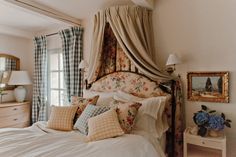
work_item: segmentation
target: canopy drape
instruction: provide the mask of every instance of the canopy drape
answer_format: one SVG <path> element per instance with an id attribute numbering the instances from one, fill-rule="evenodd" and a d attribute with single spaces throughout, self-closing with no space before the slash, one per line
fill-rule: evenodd
<path id="1" fill-rule="evenodd" d="M 166 79 L 170 79 L 170 76 L 165 74 L 161 72 L 160 68 L 156 65 L 153 59 L 155 55 L 153 40 L 152 15 L 152 11 L 138 6 L 118 6 L 114 7 L 108 8 L 97 13 L 94 18 L 94 27 L 92 45 L 89 70 L 88 78 L 88 82 L 90 83 L 96 80 L 98 76 L 101 65 L 101 57 L 102 53 L 103 37 L 106 23 L 109 23 L 114 33 L 119 44 L 127 56 L 140 72 L 154 80 Z"/>
<path id="2" fill-rule="evenodd" d="M 87 76 L 88 83 L 92 83 L 104 75 L 110 73 L 108 72 L 123 70 L 122 68 L 116 68 L 122 65 L 129 65 L 124 67 L 124 71 L 130 70 L 133 69 L 138 72 L 143 74 L 155 81 L 159 82 L 167 82 L 172 83 L 166 86 L 171 87 L 172 97 L 171 114 L 167 117 L 171 122 L 170 128 L 167 133 L 170 140 L 167 141 L 166 151 L 169 157 L 182 157 L 183 137 L 183 123 L 182 100 L 182 96 L 180 80 L 172 81 L 175 78 L 162 72 L 155 62 L 154 60 L 155 56 L 152 19 L 152 11 L 138 6 L 116 6 L 98 12 L 94 18 L 94 26 L 90 60 L 88 78 Z M 109 30 L 107 30 L 110 26 L 118 43 L 115 45 L 113 41 L 113 36 Z M 121 47 L 123 52 L 119 52 L 119 47 Z M 127 56 L 130 61 L 129 62 L 126 58 Z M 107 50 L 109 48 L 112 50 Z M 119 61 L 121 59 L 121 64 Z"/>

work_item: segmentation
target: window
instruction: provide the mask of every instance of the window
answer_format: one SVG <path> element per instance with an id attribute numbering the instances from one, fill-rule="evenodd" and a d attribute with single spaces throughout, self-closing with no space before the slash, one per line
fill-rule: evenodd
<path id="1" fill-rule="evenodd" d="M 48 57 L 49 64 L 48 65 L 48 100 L 50 105 L 63 106 L 65 103 L 66 105 L 66 93 L 64 84 L 63 67 L 62 51 L 59 47 L 58 49 L 49 49 L 48 52 L 49 56 Z"/>

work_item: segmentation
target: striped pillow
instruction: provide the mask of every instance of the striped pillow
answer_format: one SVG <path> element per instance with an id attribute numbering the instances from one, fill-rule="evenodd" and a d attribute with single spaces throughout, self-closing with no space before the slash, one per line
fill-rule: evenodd
<path id="1" fill-rule="evenodd" d="M 84 110 L 81 115 L 77 120 L 74 126 L 74 129 L 77 129 L 82 133 L 86 135 L 88 134 L 88 119 L 92 117 L 96 116 L 104 112 L 109 110 L 110 108 L 106 106 L 103 107 L 101 106 L 87 105 L 87 106 Z"/>
<path id="2" fill-rule="evenodd" d="M 50 117 L 47 124 L 47 127 L 52 129 L 59 130 L 68 131 L 72 130 L 73 126 L 73 120 L 78 107 L 79 106 L 66 106 L 60 107 L 56 106 L 52 106 Z"/>
<path id="3" fill-rule="evenodd" d="M 123 130 L 121 129 L 115 109 L 112 109 L 99 115 L 91 118 L 88 121 L 89 130 L 88 132 L 87 141 L 95 141 L 113 137 L 120 136 L 124 134 Z"/>

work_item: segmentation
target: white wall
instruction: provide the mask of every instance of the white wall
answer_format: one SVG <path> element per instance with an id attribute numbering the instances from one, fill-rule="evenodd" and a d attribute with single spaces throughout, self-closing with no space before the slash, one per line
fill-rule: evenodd
<path id="1" fill-rule="evenodd" d="M 153 14 L 155 38 L 156 44 L 155 43 L 158 59 L 163 66 L 169 54 L 174 52 L 183 58 L 183 64 L 179 65 L 176 72 L 180 74 L 184 84 L 185 108 L 186 122 L 187 126 L 193 125 L 192 117 L 194 112 L 199 110 L 202 103 L 213 109 L 215 109 L 220 112 L 224 112 L 228 118 L 229 118 L 233 121 L 231 129 L 226 128 L 228 144 L 234 142 L 232 137 L 236 137 L 236 113 L 235 115 L 236 107 L 236 97 L 234 93 L 236 92 L 236 30 L 235 32 L 236 24 L 236 1 L 232 0 L 225 1 L 219 0 L 199 0 L 195 1 L 183 0 L 158 0 Z M 219 103 L 191 102 L 186 100 L 187 90 L 187 81 L 186 77 L 187 73 L 193 71 L 230 71 L 230 104 Z M 232 145 L 227 145 L 233 149 Z"/>
<path id="2" fill-rule="evenodd" d="M 12 55 L 17 57 L 20 58 L 20 69 L 22 70 L 26 70 L 28 71 L 31 78 L 33 81 L 33 68 L 34 64 L 33 59 L 33 51 L 34 49 L 33 44 L 33 40 L 19 37 L 6 35 L 0 34 L 0 53 L 3 53 Z M 3 96 L 3 100 L 6 101 L 12 100 L 14 98 L 12 94 L 12 91 L 8 91 L 8 95 Z M 28 86 L 27 88 L 28 90 L 27 99 L 30 100 L 31 100 L 32 96 L 32 86 Z"/>

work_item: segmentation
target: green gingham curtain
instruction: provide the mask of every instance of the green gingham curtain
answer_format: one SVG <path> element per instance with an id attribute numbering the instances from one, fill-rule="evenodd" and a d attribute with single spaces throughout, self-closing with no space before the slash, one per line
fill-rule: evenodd
<path id="1" fill-rule="evenodd" d="M 60 35 L 62 40 L 62 48 L 63 60 L 64 78 L 66 90 L 66 95 L 69 102 L 70 102 L 70 97 L 73 95 L 78 96 L 82 96 L 83 84 L 83 78 L 81 72 L 79 68 L 79 64 L 81 61 L 83 57 L 83 47 L 82 49 L 83 42 L 82 44 L 83 38 L 83 28 L 81 27 L 71 27 L 73 28 L 66 29 L 59 32 Z"/>
<path id="2" fill-rule="evenodd" d="M 46 36 L 41 36 L 39 37 L 35 37 L 34 40 L 35 47 L 34 60 L 34 76 L 33 95 L 32 114 L 32 122 L 34 123 L 38 121 L 45 121 L 46 119 L 46 101 L 47 89 L 46 85 L 47 75 L 47 49 Z"/>
<path id="3" fill-rule="evenodd" d="M 5 71 L 11 71 L 16 70 L 16 60 L 11 58 L 5 58 Z"/>

